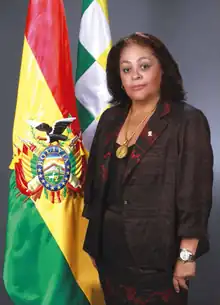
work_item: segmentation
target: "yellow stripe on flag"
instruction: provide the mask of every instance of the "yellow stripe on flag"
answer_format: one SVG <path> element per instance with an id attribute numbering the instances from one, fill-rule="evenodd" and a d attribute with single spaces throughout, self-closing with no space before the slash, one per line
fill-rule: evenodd
<path id="1" fill-rule="evenodd" d="M 58 107 L 41 71 L 29 45 L 25 37 L 19 87 L 18 92 L 18 100 L 16 110 L 14 127 L 13 132 L 14 142 L 17 142 L 17 136 L 24 139 L 29 138 L 29 127 L 27 121 L 36 119 L 41 122 L 45 122 L 51 125 L 57 120 L 61 119 L 63 117 Z M 76 223 L 72 215 L 76 215 L 78 207 L 76 200 L 73 199 L 72 195 L 68 195 L 60 204 L 52 204 L 50 200 L 42 193 L 41 197 L 35 203 L 39 212 L 64 255 L 74 275 L 76 274 L 76 267 L 77 265 L 71 251 L 74 243 L 76 246 L 76 238 L 74 229 L 76 229 Z"/>
<path id="2" fill-rule="evenodd" d="M 101 7 L 105 15 L 107 21 L 109 22 L 108 12 L 107 1 L 105 0 L 97 0 L 97 1 Z"/>
<path id="3" fill-rule="evenodd" d="M 17 104 L 16 108 L 14 125 L 13 134 L 13 143 L 18 143 L 18 137 L 25 139 L 30 138 L 30 129 L 28 125 L 27 120 L 33 120 L 37 118 L 37 121 L 46 122 L 52 125 L 54 121 L 62 118 L 63 117 L 55 101 L 35 58 L 25 37 L 24 41 L 24 45 L 22 61 L 21 66 L 20 79 L 18 91 Z"/>
<path id="4" fill-rule="evenodd" d="M 100 287 L 100 284 L 97 270 L 96 269 L 93 265 L 91 259 L 87 253 L 81 250 L 79 257 L 78 266 L 79 264 L 79 271 L 80 271 L 78 275 L 77 282 L 79 283 L 80 287 L 83 287 L 83 290 L 87 297 L 91 302 L 92 305 L 105 305 L 102 291 Z M 82 217 L 80 217 L 78 227 L 78 237 L 79 249 L 82 249 L 85 238 L 85 236 L 87 229 L 88 224 L 88 220 Z M 80 207 L 80 216 L 81 216 L 83 208 L 83 200 L 81 200 Z"/>
<path id="5" fill-rule="evenodd" d="M 106 70 L 107 61 L 107 57 L 109 52 L 111 48 L 111 43 L 108 48 L 106 48 L 104 52 L 101 54 L 97 60 L 97 62 L 101 65 L 104 70 Z"/>

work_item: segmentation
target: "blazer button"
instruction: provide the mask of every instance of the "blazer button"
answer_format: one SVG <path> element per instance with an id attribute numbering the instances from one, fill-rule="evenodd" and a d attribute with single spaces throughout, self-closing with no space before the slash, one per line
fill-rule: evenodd
<path id="1" fill-rule="evenodd" d="M 124 205 L 127 205 L 128 203 L 128 201 L 126 200 L 124 200 Z"/>

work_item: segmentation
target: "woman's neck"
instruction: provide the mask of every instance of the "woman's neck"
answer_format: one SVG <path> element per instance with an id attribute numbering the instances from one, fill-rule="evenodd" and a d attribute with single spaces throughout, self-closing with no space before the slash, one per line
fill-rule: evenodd
<path id="1" fill-rule="evenodd" d="M 158 97 L 155 98 L 150 100 L 144 101 L 132 101 L 131 108 L 131 112 L 133 115 L 137 115 L 141 113 L 151 112 L 156 106 L 158 103 L 160 98 Z"/>

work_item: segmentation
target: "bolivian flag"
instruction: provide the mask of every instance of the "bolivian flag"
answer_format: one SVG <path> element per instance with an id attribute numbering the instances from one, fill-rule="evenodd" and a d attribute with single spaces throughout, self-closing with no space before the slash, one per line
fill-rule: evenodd
<path id="1" fill-rule="evenodd" d="M 83 305 L 89 302 L 77 280 L 79 275 L 78 262 L 78 222 L 80 213 L 81 193 L 84 179 L 85 167 L 85 157 L 76 110 L 68 36 L 63 4 L 61 0 L 30 0 L 25 33 L 19 85 L 13 132 L 13 157 L 11 168 L 7 237 L 4 270 L 4 281 L 6 289 L 15 305 Z"/>

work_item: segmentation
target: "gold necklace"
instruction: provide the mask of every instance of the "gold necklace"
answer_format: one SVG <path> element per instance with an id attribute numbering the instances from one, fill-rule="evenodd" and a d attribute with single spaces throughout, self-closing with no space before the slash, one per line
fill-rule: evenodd
<path id="1" fill-rule="evenodd" d="M 128 145 L 130 141 L 136 133 L 139 126 L 144 123 L 144 122 L 155 110 L 157 106 L 157 104 L 141 121 L 135 129 L 133 133 L 132 134 L 128 140 L 128 137 L 127 137 L 129 122 L 130 122 L 131 112 L 131 110 L 128 115 L 129 115 L 128 120 L 127 126 L 125 134 L 125 140 L 122 145 L 119 146 L 116 151 L 116 157 L 120 159 L 121 159 L 127 156 L 128 152 Z"/>

